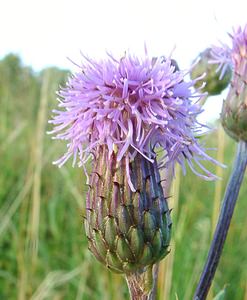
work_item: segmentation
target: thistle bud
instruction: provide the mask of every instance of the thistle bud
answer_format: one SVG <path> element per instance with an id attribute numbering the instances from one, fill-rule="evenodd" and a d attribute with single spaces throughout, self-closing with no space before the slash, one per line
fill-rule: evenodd
<path id="1" fill-rule="evenodd" d="M 167 254 L 170 237 L 171 223 L 168 206 L 163 193 L 159 172 L 159 168 L 169 168 L 173 171 L 177 161 L 185 173 L 185 162 L 187 162 L 193 172 L 207 180 L 216 178 L 201 164 L 201 160 L 215 161 L 206 154 L 196 134 L 201 135 L 202 125 L 196 121 L 202 110 L 198 103 L 203 96 L 199 90 L 193 90 L 197 80 L 185 81 L 186 71 L 179 70 L 175 62 L 169 58 L 159 57 L 154 59 L 149 57 L 146 50 L 144 58 L 140 59 L 128 53 L 119 60 L 109 54 L 108 58 L 99 62 L 84 57 L 86 61 L 79 72 L 69 79 L 66 87 L 59 92 L 59 106 L 63 109 L 53 111 L 56 115 L 51 122 L 56 126 L 51 133 L 57 134 L 55 138 L 67 140 L 67 153 L 54 163 L 61 166 L 72 156 L 74 165 L 78 159 L 78 165 L 83 167 L 86 173 L 85 164 L 90 158 L 93 166 L 89 181 L 89 191 L 87 196 L 85 225 L 90 249 L 97 259 L 112 270 L 121 273 L 131 273 L 153 264 Z M 160 153 L 158 160 L 157 149 Z M 197 171 L 200 167 L 202 172 Z"/>
<path id="2" fill-rule="evenodd" d="M 244 29 L 239 28 L 233 32 L 230 36 L 232 40 L 232 48 L 225 45 L 221 47 L 214 47 L 211 54 L 215 57 L 213 62 L 219 64 L 220 68 L 222 68 L 222 74 L 230 65 L 233 70 L 233 74 L 229 91 L 226 99 L 223 103 L 221 118 L 222 124 L 226 132 L 233 138 L 238 141 L 240 140 L 247 141 L 247 24 Z"/>
<path id="3" fill-rule="evenodd" d="M 221 93 L 228 85 L 230 81 L 231 77 L 231 68 L 228 66 L 225 72 L 222 77 L 220 79 L 220 75 L 217 71 L 217 66 L 210 63 L 212 59 L 211 52 L 211 50 L 212 49 L 208 48 L 202 52 L 198 57 L 194 63 L 194 64 L 190 72 L 191 79 L 195 79 L 205 74 L 205 75 L 202 79 L 197 81 L 195 85 L 195 87 L 200 88 L 198 87 L 203 86 L 202 91 L 206 92 L 210 95 L 217 95 Z M 206 83 L 204 87 L 203 85 L 204 81 Z"/>

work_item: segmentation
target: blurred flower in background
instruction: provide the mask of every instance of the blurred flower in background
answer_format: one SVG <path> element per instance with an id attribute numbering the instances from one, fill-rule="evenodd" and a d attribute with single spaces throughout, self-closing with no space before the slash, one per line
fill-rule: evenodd
<path id="1" fill-rule="evenodd" d="M 230 81 L 231 77 L 231 68 L 228 64 L 224 69 L 224 73 L 220 74 L 217 72 L 218 67 L 209 62 L 213 59 L 211 52 L 211 48 L 208 48 L 201 52 L 197 58 L 194 62 L 190 73 L 191 79 L 195 79 L 205 74 L 204 78 L 196 82 L 196 87 L 200 87 L 205 81 L 206 83 L 202 90 L 202 91 L 207 92 L 209 96 L 216 95 L 220 94 L 228 85 Z"/>
<path id="2" fill-rule="evenodd" d="M 232 41 L 232 46 L 230 47 L 224 44 L 223 43 L 220 47 L 216 46 L 212 48 L 212 54 L 213 58 L 212 63 L 219 64 L 218 70 L 221 71 L 221 78 L 225 75 L 226 71 L 229 66 L 232 68 L 233 72 L 230 89 L 226 99 L 224 102 L 221 115 L 222 124 L 227 133 L 234 139 L 247 141 L 247 24 L 243 28 L 239 27 L 232 32 L 234 33 L 229 34 Z"/>

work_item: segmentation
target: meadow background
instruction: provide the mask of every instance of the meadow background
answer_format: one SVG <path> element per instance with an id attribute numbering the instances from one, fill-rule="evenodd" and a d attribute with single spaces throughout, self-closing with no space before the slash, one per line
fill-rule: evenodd
<path id="1" fill-rule="evenodd" d="M 74 168 L 68 163 L 60 169 L 51 164 L 56 159 L 63 153 L 65 146 L 62 142 L 52 140 L 45 132 L 51 128 L 48 123 L 52 110 L 57 106 L 55 92 L 64 83 L 69 71 L 53 68 L 47 68 L 40 72 L 34 72 L 31 68 L 24 66 L 18 56 L 9 54 L 0 61 L 0 232 L 0 300 L 76 299 L 95 300 L 128 299 L 128 291 L 123 277 L 111 273 L 98 263 L 88 250 L 83 224 L 86 191 L 85 180 L 82 169 Z M 185 177 L 181 175 L 179 169 L 170 193 L 169 206 L 173 208 L 172 217 L 174 224 L 170 255 L 160 265 L 158 287 L 158 300 L 191 300 L 207 253 L 217 218 L 223 192 L 230 174 L 236 146 L 224 133 L 219 124 L 213 124 L 217 129 L 204 139 L 208 147 L 217 147 L 218 151 L 212 151 L 212 155 L 227 165 L 227 170 L 210 165 L 210 169 L 222 177 L 222 181 L 212 182 L 205 182 L 190 172 Z M 213 285 L 212 292 L 207 299 L 211 299 L 225 287 L 224 300 L 247 300 L 247 187 L 246 175 L 244 181 L 222 257 Z"/>

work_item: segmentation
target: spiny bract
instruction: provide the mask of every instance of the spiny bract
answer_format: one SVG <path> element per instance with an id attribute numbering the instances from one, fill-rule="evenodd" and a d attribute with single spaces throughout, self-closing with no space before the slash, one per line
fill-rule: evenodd
<path id="1" fill-rule="evenodd" d="M 152 163 L 144 158 L 138 153 L 133 162 L 129 165 L 131 182 L 132 182 L 135 190 L 134 192 L 130 189 L 126 172 L 126 166 L 129 162 L 128 156 L 124 155 L 120 162 L 117 162 L 117 157 L 113 151 L 109 160 L 109 151 L 106 146 L 100 146 L 97 152 L 91 177 L 89 190 L 87 196 L 85 226 L 90 249 L 98 260 L 110 269 L 119 273 L 131 273 L 142 269 L 146 266 L 151 265 L 161 259 L 168 253 L 168 249 L 171 233 L 171 225 L 170 214 L 166 200 L 163 194 L 159 172 L 156 160 Z"/>

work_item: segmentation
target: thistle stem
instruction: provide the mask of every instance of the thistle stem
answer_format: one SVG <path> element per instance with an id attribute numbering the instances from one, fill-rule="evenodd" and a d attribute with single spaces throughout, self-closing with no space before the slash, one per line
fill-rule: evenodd
<path id="1" fill-rule="evenodd" d="M 216 271 L 227 235 L 234 209 L 247 165 L 247 143 L 242 141 L 241 140 L 238 144 L 237 152 L 232 172 L 227 186 L 222 205 L 217 225 L 205 265 L 198 285 L 193 300 L 202 300 L 206 299 L 207 295 Z"/>
<path id="2" fill-rule="evenodd" d="M 155 266 L 150 266 L 146 271 L 142 272 L 137 272 L 133 274 L 127 275 L 126 274 L 126 279 L 128 286 L 131 299 L 132 300 L 154 300 L 156 297 L 157 282 L 158 268 L 158 264 L 153 265 Z"/>

